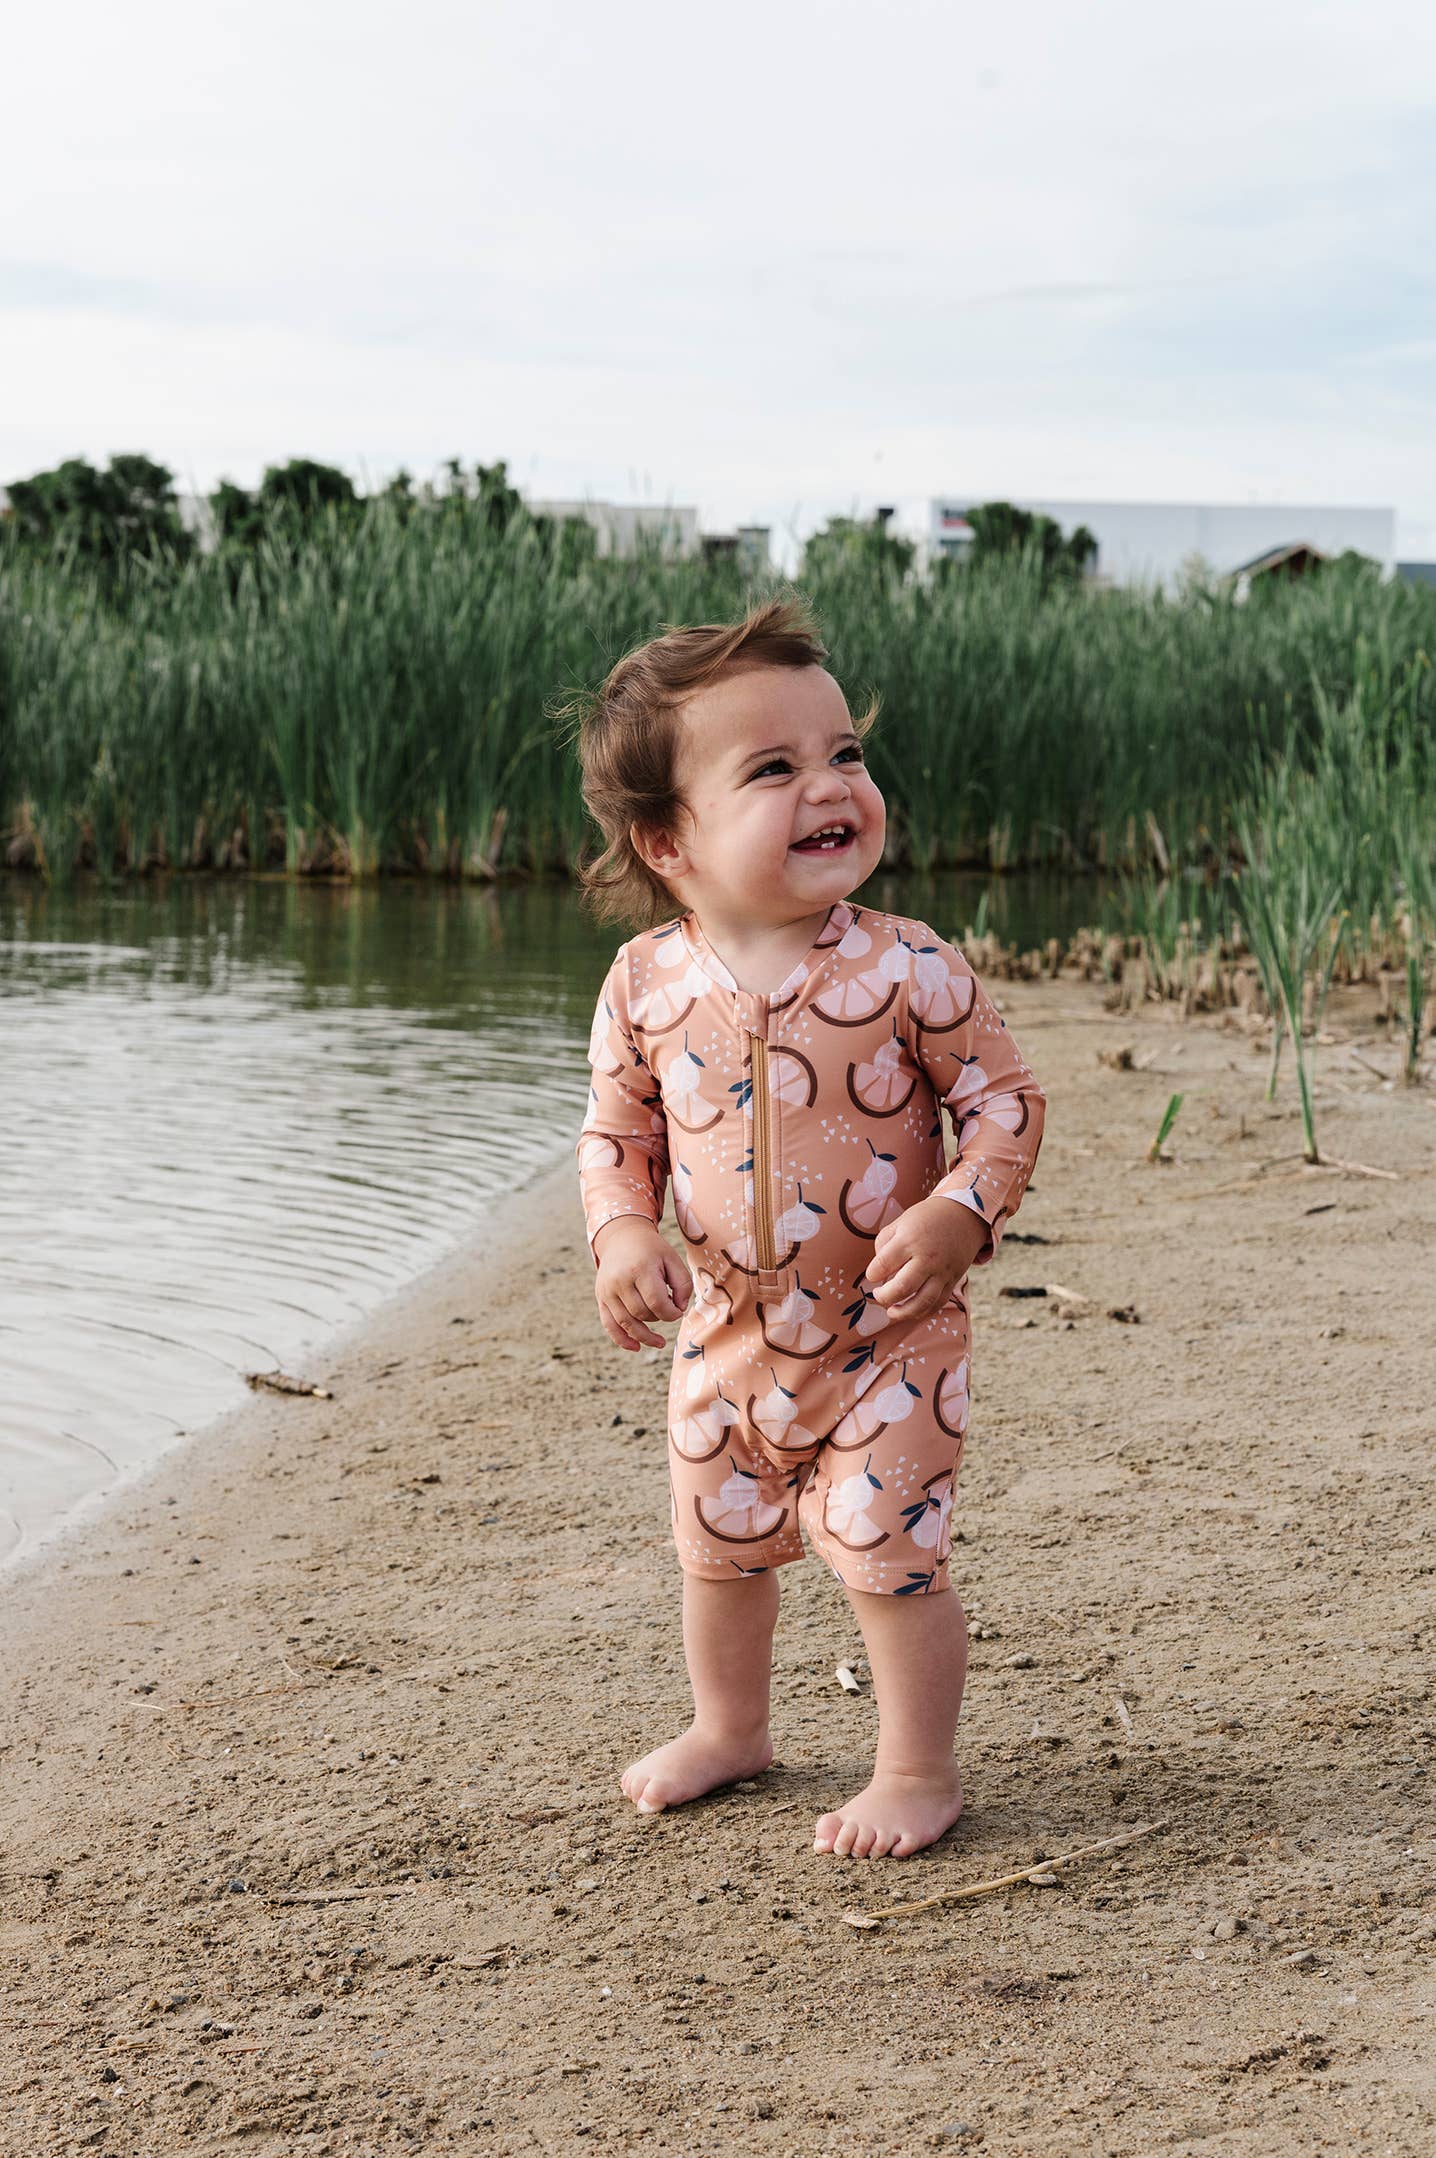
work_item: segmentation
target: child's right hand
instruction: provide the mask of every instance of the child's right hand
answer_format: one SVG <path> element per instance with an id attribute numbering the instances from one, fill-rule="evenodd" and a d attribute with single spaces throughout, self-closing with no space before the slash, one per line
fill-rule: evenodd
<path id="1" fill-rule="evenodd" d="M 601 1325 L 619 1347 L 636 1350 L 642 1345 L 663 1346 L 662 1337 L 653 1332 L 647 1321 L 670 1321 L 681 1316 L 690 1299 L 693 1285 L 688 1267 L 658 1230 L 643 1217 L 626 1215 L 604 1224 L 595 1234 L 593 1246 L 598 1265 L 595 1289 Z"/>

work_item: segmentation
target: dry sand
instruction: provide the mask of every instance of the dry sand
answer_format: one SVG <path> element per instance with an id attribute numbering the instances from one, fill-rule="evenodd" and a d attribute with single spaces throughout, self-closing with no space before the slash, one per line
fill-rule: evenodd
<path id="1" fill-rule="evenodd" d="M 832 1676 L 862 1648 L 838 1589 L 813 1560 L 787 1571 L 775 1679 L 780 1764 L 752 1786 L 643 1822 L 615 1787 L 626 1759 L 679 1727 L 686 1708 L 662 1460 L 667 1352 L 621 1353 L 599 1331 L 571 1164 L 507 1206 L 486 1246 L 434 1273 L 329 1358 L 333 1401 L 258 1398 L 4 1585 L 1 2081 L 5 2154 L 516 2152 L 588 2149 L 876 2154 L 948 2146 L 1005 2154 L 1429 2153 L 1436 2145 L 1429 1954 L 1431 1513 L 1435 1089 L 1387 1089 L 1346 1045 L 1322 1048 L 1322 1132 L 1333 1154 L 1401 1172 L 1401 1182 L 1295 1169 L 1296 1116 L 1262 1103 L 1265 1060 L 1235 1028 L 1106 1013 L 1097 989 L 1064 982 L 999 991 L 1052 1102 L 1043 1157 L 1012 1238 L 973 1282 L 976 1386 L 954 1570 L 974 1619 L 972 1670 L 959 1738 L 969 1809 L 947 1840 L 910 1862 L 845 1863 L 811 1853 L 812 1819 L 866 1778 L 875 1708 Z M 840 1916 L 984 1878 L 1147 1817 L 1164 1832 L 1066 1878 L 856 1932 Z M 1354 996 L 1330 1020 L 1381 1068 L 1396 1063 Z M 1172 1087 L 1187 1090 L 1168 1166 L 1142 1159 Z M 1079 1318 L 998 1290 L 1056 1281 L 1092 1300 Z M 1127 1041 L 1150 1068 L 1115 1074 L 1096 1053 Z"/>

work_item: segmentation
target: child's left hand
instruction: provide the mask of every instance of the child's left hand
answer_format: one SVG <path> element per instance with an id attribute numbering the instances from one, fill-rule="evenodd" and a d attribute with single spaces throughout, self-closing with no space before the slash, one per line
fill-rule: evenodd
<path id="1" fill-rule="evenodd" d="M 943 1305 L 987 1241 L 988 1225 L 972 1210 L 943 1197 L 930 1197 L 905 1210 L 901 1215 L 878 1231 L 872 1259 L 866 1264 L 865 1279 L 874 1298 L 894 1319 L 915 1322 Z"/>

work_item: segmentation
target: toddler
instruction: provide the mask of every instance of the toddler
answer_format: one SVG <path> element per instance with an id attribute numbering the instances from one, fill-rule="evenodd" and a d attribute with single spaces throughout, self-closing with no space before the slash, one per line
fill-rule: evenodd
<path id="1" fill-rule="evenodd" d="M 806 610 L 779 598 L 732 624 L 671 630 L 626 656 L 577 715 L 584 798 L 608 844 L 579 874 L 589 905 L 601 918 L 650 924 L 621 947 L 604 981 L 591 1038 L 592 1089 L 576 1151 L 600 1322 L 618 1347 L 663 1346 L 655 1325 L 679 1318 L 667 1404 L 672 1525 L 684 1578 L 683 1638 L 695 1704 L 691 1728 L 629 1766 L 620 1783 L 639 1811 L 652 1814 L 768 1766 L 770 1665 L 780 1567 L 803 1556 L 800 1524 L 851 1600 L 866 1646 L 880 1722 L 872 1781 L 815 1823 L 815 1849 L 843 1856 L 910 1855 L 944 1834 L 963 1805 L 953 1743 L 966 1671 L 966 1617 L 949 1581 L 950 1513 L 969 1406 L 968 1268 L 989 1261 L 1031 1175 L 1042 1131 L 1046 1097 L 963 956 L 924 923 L 852 902 L 884 855 L 885 803 L 864 762 L 875 702 L 854 722 Z M 685 1257 L 658 1230 L 669 1180 Z M 957 1128 L 957 1160 L 946 1167 L 941 1103 Z"/>

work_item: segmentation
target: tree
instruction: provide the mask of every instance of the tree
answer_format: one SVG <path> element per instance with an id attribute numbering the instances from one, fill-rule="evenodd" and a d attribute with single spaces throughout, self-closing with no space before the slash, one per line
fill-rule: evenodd
<path id="1" fill-rule="evenodd" d="M 442 489 L 426 489 L 432 500 L 449 513 L 468 515 L 477 512 L 483 523 L 496 533 L 503 533 L 515 518 L 528 515 L 522 496 L 509 482 L 504 459 L 489 467 L 475 463 L 471 473 L 466 473 L 461 459 L 452 456 L 444 464 L 448 485 Z"/>
<path id="2" fill-rule="evenodd" d="M 1044 581 L 1075 580 L 1082 576 L 1098 549 L 1096 537 L 1082 524 L 1065 538 L 1058 522 L 1042 513 L 1027 511 L 1005 501 L 995 501 L 969 509 L 966 514 L 975 537 L 970 559 L 979 562 L 1016 555 L 1038 561 Z"/>
<path id="3" fill-rule="evenodd" d="M 870 521 L 841 516 L 831 518 L 821 530 L 808 538 L 803 549 L 800 578 L 805 583 L 845 570 L 878 576 L 890 569 L 900 581 L 906 575 L 915 554 L 914 544 L 888 532 L 889 511 L 878 511 Z"/>
<path id="4" fill-rule="evenodd" d="M 7 528 L 12 539 L 22 545 L 70 550 L 77 559 L 111 566 L 131 556 L 183 559 L 193 544 L 181 521 L 171 472 L 139 453 L 113 456 L 103 472 L 83 459 L 68 459 L 56 468 L 10 484 Z"/>
<path id="5" fill-rule="evenodd" d="M 275 523 L 301 529 L 325 509 L 336 509 L 341 515 L 358 511 L 362 502 L 350 478 L 340 469 L 307 458 L 292 459 L 282 466 L 267 466 L 258 489 L 252 492 L 224 478 L 208 498 L 220 545 L 254 547 Z"/>
<path id="6" fill-rule="evenodd" d="M 309 459 L 292 459 L 283 466 L 266 466 L 257 497 L 260 510 L 270 514 L 279 511 L 295 512 L 306 518 L 331 505 L 346 509 L 357 506 L 359 498 L 352 480 L 340 469 Z"/>

